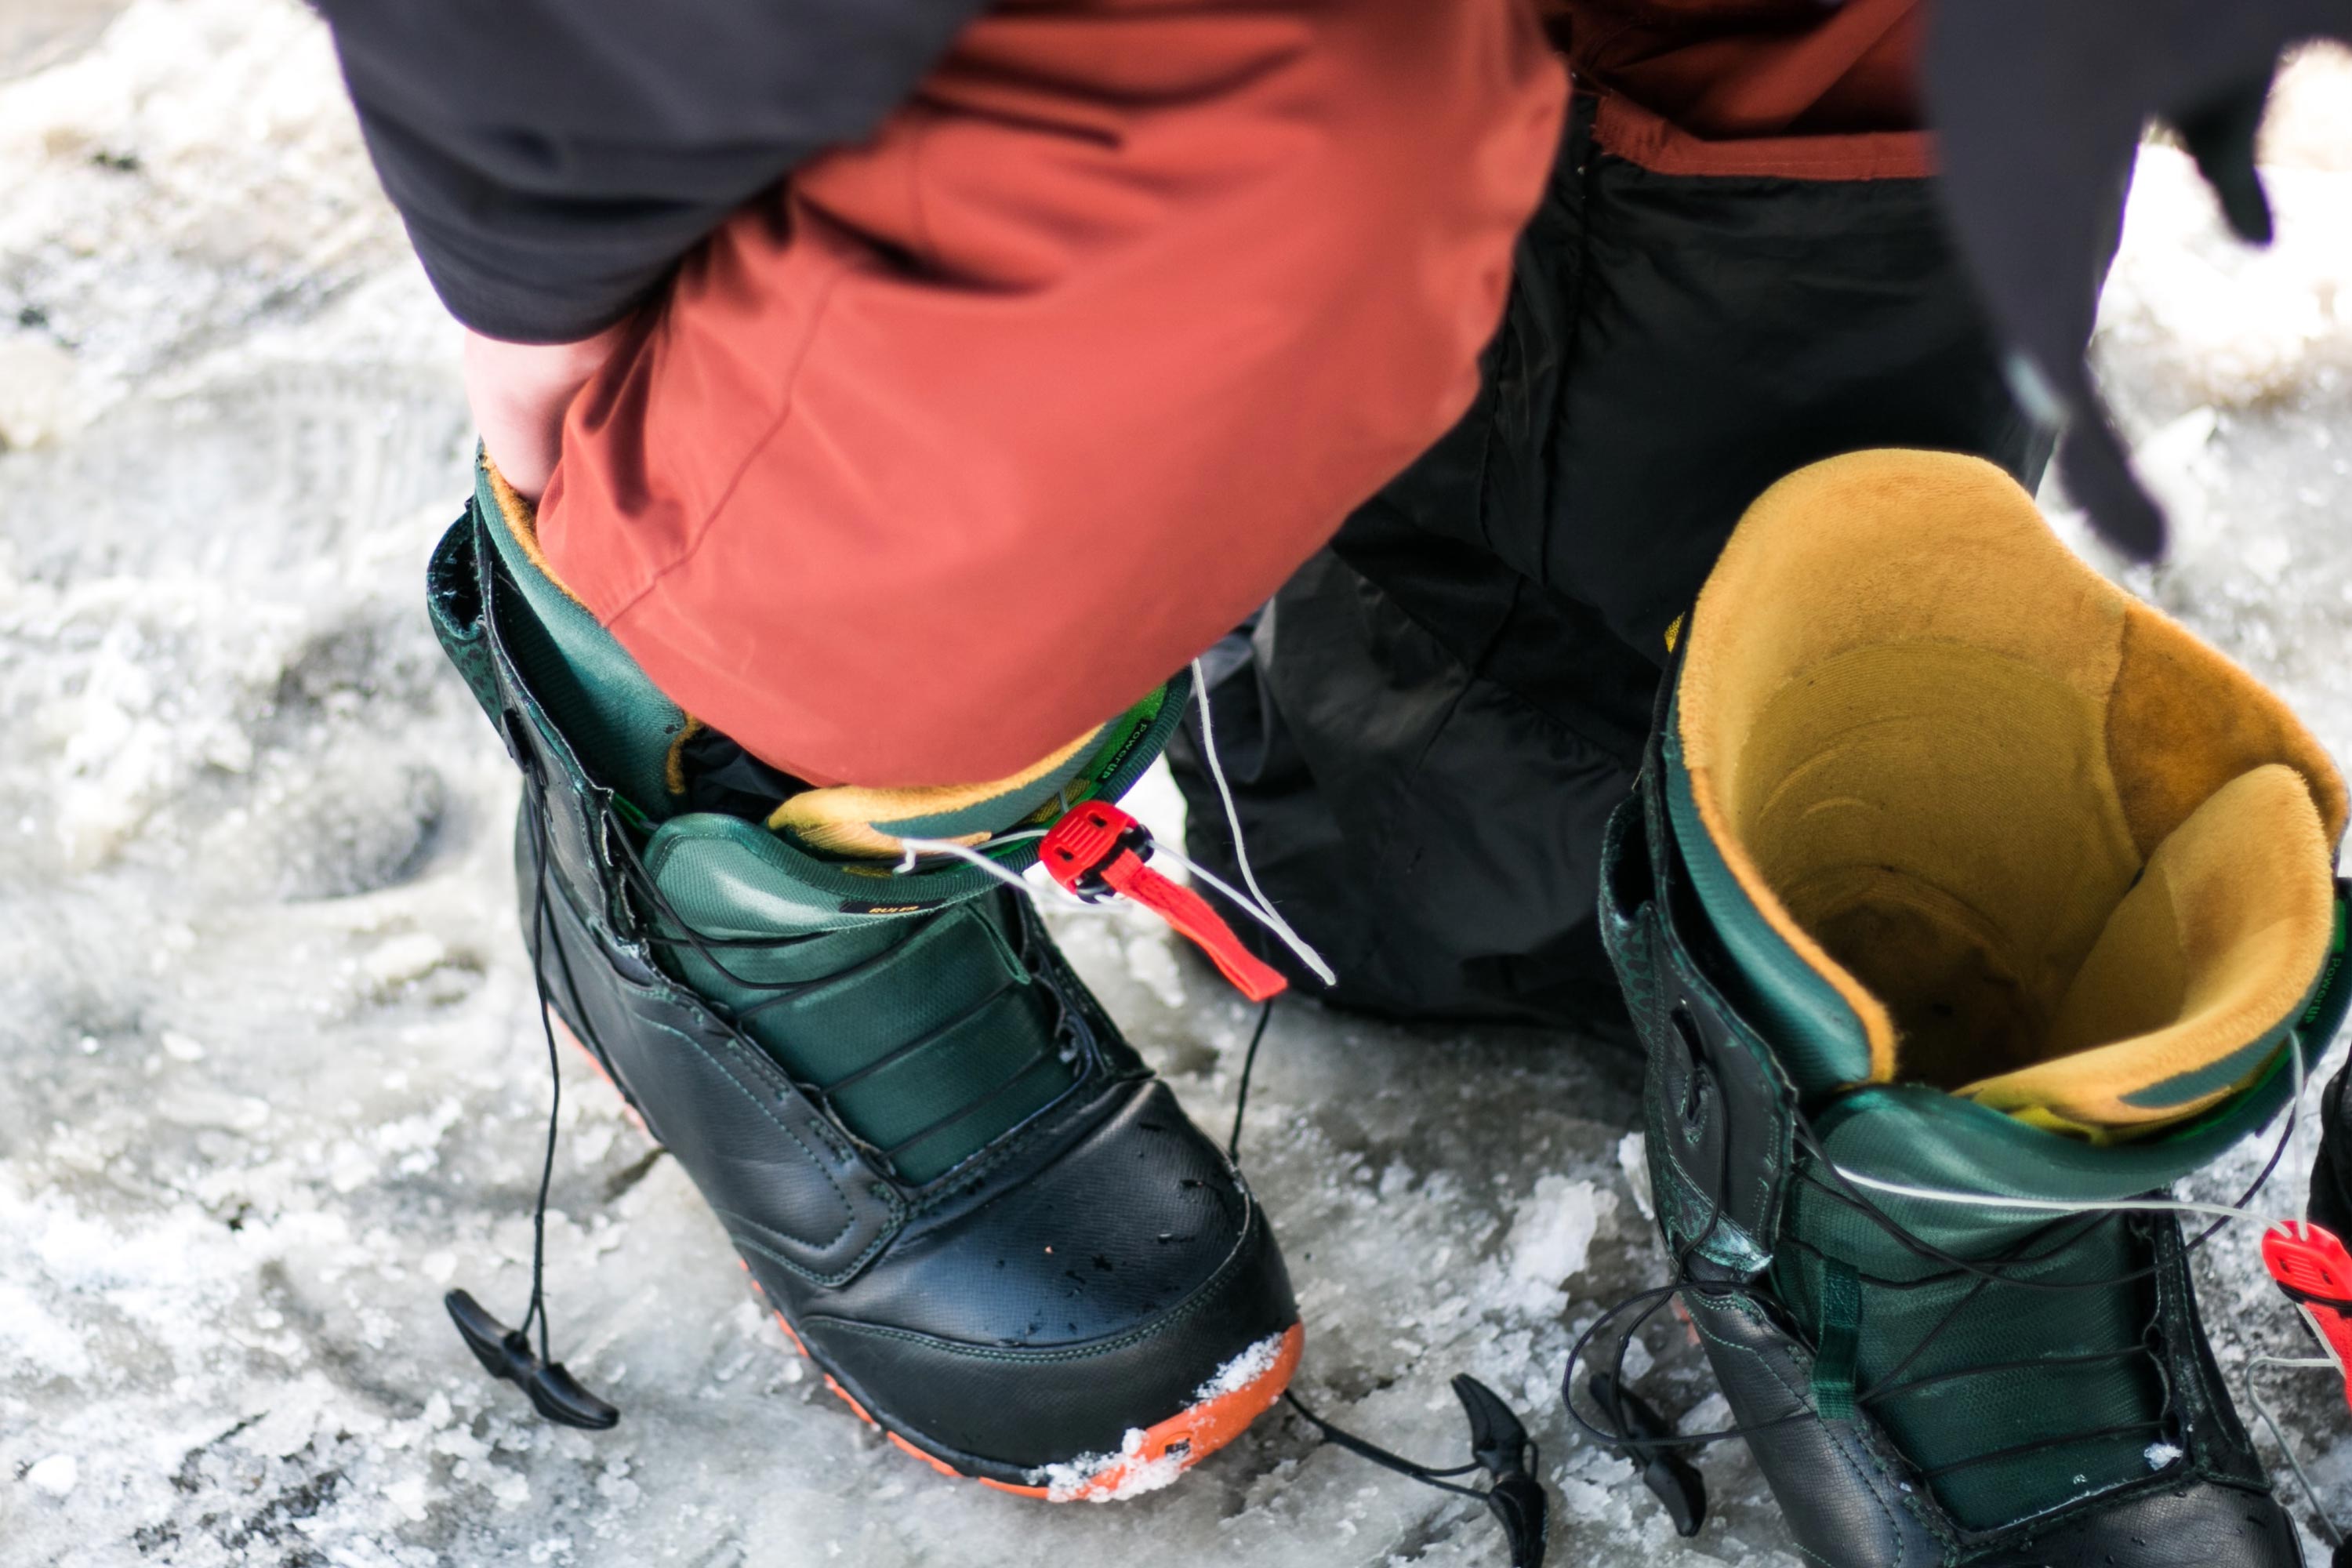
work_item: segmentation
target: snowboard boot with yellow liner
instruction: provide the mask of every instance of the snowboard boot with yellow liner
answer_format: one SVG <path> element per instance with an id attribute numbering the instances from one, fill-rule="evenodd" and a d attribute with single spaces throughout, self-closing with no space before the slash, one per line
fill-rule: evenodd
<path id="1" fill-rule="evenodd" d="M 1300 1352 L 1297 1311 L 1265 1218 L 1237 1173 L 1128 1046 L 1057 952 L 1026 899 L 979 867 L 943 854 L 905 857 L 904 837 L 958 842 L 1012 874 L 1038 858 L 1037 828 L 1118 795 L 1157 755 L 1183 710 L 1181 679 L 1020 777 L 964 790 L 812 789 L 772 770 L 682 714 L 541 568 L 528 508 L 485 468 L 471 509 L 444 540 L 429 569 L 429 602 L 439 637 L 526 774 L 516 855 L 526 929 L 551 1018 L 583 1046 L 702 1191 L 784 1331 L 856 1413 L 937 1469 L 1052 1500 L 1122 1497 L 1163 1483 L 1236 1435 L 1283 1391 Z M 509 1331 L 457 1291 L 450 1310 L 485 1366 L 520 1384 L 551 1419 L 608 1426 L 615 1415 L 551 1362 L 538 1292 L 521 1330 Z"/>
<path id="2" fill-rule="evenodd" d="M 1831 1568 L 1967 1563 L 2019 1568 L 2278 1568 L 2299 1561 L 2295 1536 L 2230 1403 L 2200 1324 L 2178 1215 L 2143 1205 L 2277 1115 L 2344 1016 L 2344 900 L 2332 860 L 2346 818 L 2345 784 L 2315 740 L 2277 699 L 2210 647 L 2084 567 L 2050 532 L 2023 490 L 1990 464 L 1952 455 L 1877 450 L 1806 468 L 1763 495 L 1736 531 L 1684 627 L 1638 792 L 1612 824 L 1605 896 L 1608 942 L 1647 1051 L 1647 1160 L 1681 1298 L 1806 1561 Z"/>

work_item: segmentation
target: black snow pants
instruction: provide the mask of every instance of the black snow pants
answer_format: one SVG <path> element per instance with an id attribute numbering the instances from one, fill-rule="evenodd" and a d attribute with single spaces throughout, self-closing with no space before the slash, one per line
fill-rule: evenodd
<path id="1" fill-rule="evenodd" d="M 1580 96 L 1544 201 L 1519 243 L 1509 310 L 1486 356 L 1480 397 L 1452 433 L 1352 517 L 1259 614 L 1205 659 L 1219 752 L 1263 890 L 1339 973 L 1331 1004 L 1391 1017 L 1519 1021 L 1615 1036 L 1624 1016 L 1594 924 L 1599 853 L 1605 818 L 1633 784 L 1673 622 L 1690 605 L 1730 530 L 1755 496 L 1797 467 L 1855 448 L 1905 447 L 1968 451 L 2000 463 L 2032 489 L 2049 456 L 2049 440 L 2011 402 L 2000 352 L 1941 222 L 1931 181 L 1664 175 L 1597 151 Z M 1234 858 L 1221 804 L 1201 764 L 1197 721 L 1171 755 L 1190 808 L 1189 852 L 1231 879 Z M 1265 958 L 1299 973 L 1278 946 L 1259 942 Z"/>

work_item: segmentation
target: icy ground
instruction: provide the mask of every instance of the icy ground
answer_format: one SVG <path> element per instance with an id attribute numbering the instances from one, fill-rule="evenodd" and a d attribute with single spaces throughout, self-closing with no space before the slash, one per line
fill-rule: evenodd
<path id="1" fill-rule="evenodd" d="M 717 1224 L 584 1074 L 568 1097 L 551 1237 L 559 1352 L 626 1415 L 597 1437 L 541 1426 L 467 1360 L 437 1302 L 453 1280 L 517 1310 L 546 1087 L 505 868 L 512 782 L 500 751 L 430 643 L 416 591 L 425 552 L 467 488 L 454 344 L 367 174 L 317 26 L 289 0 L 9 0 L 0 16 L 0 1564 L 1500 1564 L 1500 1539 L 1483 1517 L 1269 1421 L 1174 1489 L 1117 1507 L 1053 1510 L 941 1479 L 880 1444 L 812 1382 L 748 1300 Z M 1284 1235 L 1311 1328 L 1302 1387 L 1354 1429 L 1433 1458 L 1461 1439 L 1444 1376 L 1467 1368 L 1534 1415 L 1558 1506 L 1555 1562 L 1607 1568 L 1794 1563 L 1768 1498 L 1736 1445 L 1702 1458 L 1715 1506 L 1704 1534 L 1682 1543 L 1627 1468 L 1569 1436 L 1554 1390 L 1570 1332 L 1662 1267 L 1624 1171 L 1636 1080 L 1629 1064 L 1541 1033 L 1381 1029 L 1292 1005 L 1279 1015 L 1253 1113 L 1248 1161 Z M 2325 60 L 2307 67 L 2271 155 L 2284 239 L 2262 258 L 2230 248 L 2177 153 L 2146 157 L 2103 350 L 2123 414 L 2174 503 L 2179 555 L 2139 585 L 2266 676 L 2352 756 L 2352 75 Z M 1069 926 L 1072 955 L 1202 1118 L 1229 1115 L 1244 1013 L 1210 975 L 1144 920 Z M 2204 1254 L 2204 1295 L 2224 1363 L 2294 1340 L 2242 1230 Z M 2352 1515 L 2352 1452 L 2340 1401 L 2322 1381 L 2280 1381 L 2282 1402 L 2333 1506 Z M 1653 1397 L 1697 1424 L 1723 1418 L 1697 1358 L 1663 1326 L 1648 1342 Z"/>

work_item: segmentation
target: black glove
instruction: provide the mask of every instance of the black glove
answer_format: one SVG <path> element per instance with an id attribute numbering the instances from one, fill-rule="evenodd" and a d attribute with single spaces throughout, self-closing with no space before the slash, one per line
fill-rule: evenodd
<path id="1" fill-rule="evenodd" d="M 2155 559 L 2166 545 L 2165 519 L 2133 475 L 2083 357 L 2095 321 L 2100 261 L 2115 242 L 2136 146 L 2146 121 L 2158 117 L 2177 128 L 2239 236 L 2257 245 L 2271 239 L 2271 214 L 2253 162 L 2255 134 L 2281 51 L 2295 43 L 2326 36 L 2352 41 L 2352 0 L 1948 0 L 1932 7 L 1926 68 L 1927 106 L 1938 137 L 1946 206 L 1997 327 L 2011 345 L 2011 383 L 2028 413 L 2068 429 L 2058 463 L 2066 486 L 2103 537 L 2137 559 Z"/>

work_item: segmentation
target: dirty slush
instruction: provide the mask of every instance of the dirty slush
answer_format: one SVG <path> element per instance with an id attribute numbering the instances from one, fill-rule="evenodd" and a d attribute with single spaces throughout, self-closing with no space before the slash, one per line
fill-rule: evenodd
<path id="1" fill-rule="evenodd" d="M 1034 1510 L 913 1468 L 824 1394 L 742 1288 L 719 1227 L 593 1077 L 569 1085 L 549 1224 L 551 1278 L 572 1370 L 629 1413 L 600 1436 L 546 1426 L 467 1357 L 440 1306 L 453 1279 L 511 1302 L 526 1292 L 546 1083 L 508 863 L 514 774 L 434 645 L 415 595 L 426 552 L 467 491 L 471 442 L 449 330 L 375 189 L 319 27 L 293 0 L 47 0 L 0 34 L 0 1564 L 174 1564 L 1028 1563 L 1047 1529 L 1060 1550 L 1124 1563 L 1491 1563 L 1502 1552 L 1482 1510 L 1330 1450 L 1296 1418 L 1270 1416 L 1180 1487 L 1115 1509 Z M 1658 1282 L 1665 1267 L 1643 1207 L 1632 1062 L 1537 1031 L 1384 1028 L 1290 1005 L 1280 1011 L 1253 1090 L 1248 1165 L 1278 1225 L 1311 1331 L 1298 1388 L 1322 1412 L 1407 1454 L 1458 1447 L 1461 1415 L 1442 1372 L 1466 1370 L 1529 1415 L 1556 1502 L 1555 1560 L 1618 1568 L 1794 1563 L 1769 1496 L 1737 1444 L 1704 1450 L 1709 1522 L 1685 1542 L 1629 1467 L 1571 1434 L 1556 1395 L 1568 1345 L 1608 1301 Z M 2098 349 L 2116 402 L 2179 533 L 2172 563 L 2125 580 L 2247 665 L 2352 755 L 2352 682 L 2339 656 L 2352 577 L 2352 172 L 2286 140 L 2270 174 L 2283 240 L 2267 255 L 2232 248 L 2184 159 L 2160 147 L 2144 156 Z M 1203 1125 L 1229 1117 L 1253 1012 L 1148 914 L 1055 921 L 1070 958 Z M 2242 1226 L 2200 1254 L 2197 1276 L 2223 1368 L 2300 1344 Z M 1664 1317 L 1628 1359 L 1646 1393 L 1690 1431 L 1726 1423 L 1703 1361 Z M 2352 1494 L 2352 1447 L 2328 1381 L 2279 1378 L 2272 1395 L 2325 1496 Z M 2268 1151 L 2255 1140 L 2186 1196 L 2227 1198 Z M 1155 776 L 1131 805 L 1174 837 L 1174 791 Z M 2284 1168 L 2309 1168 L 2308 1123 Z"/>

